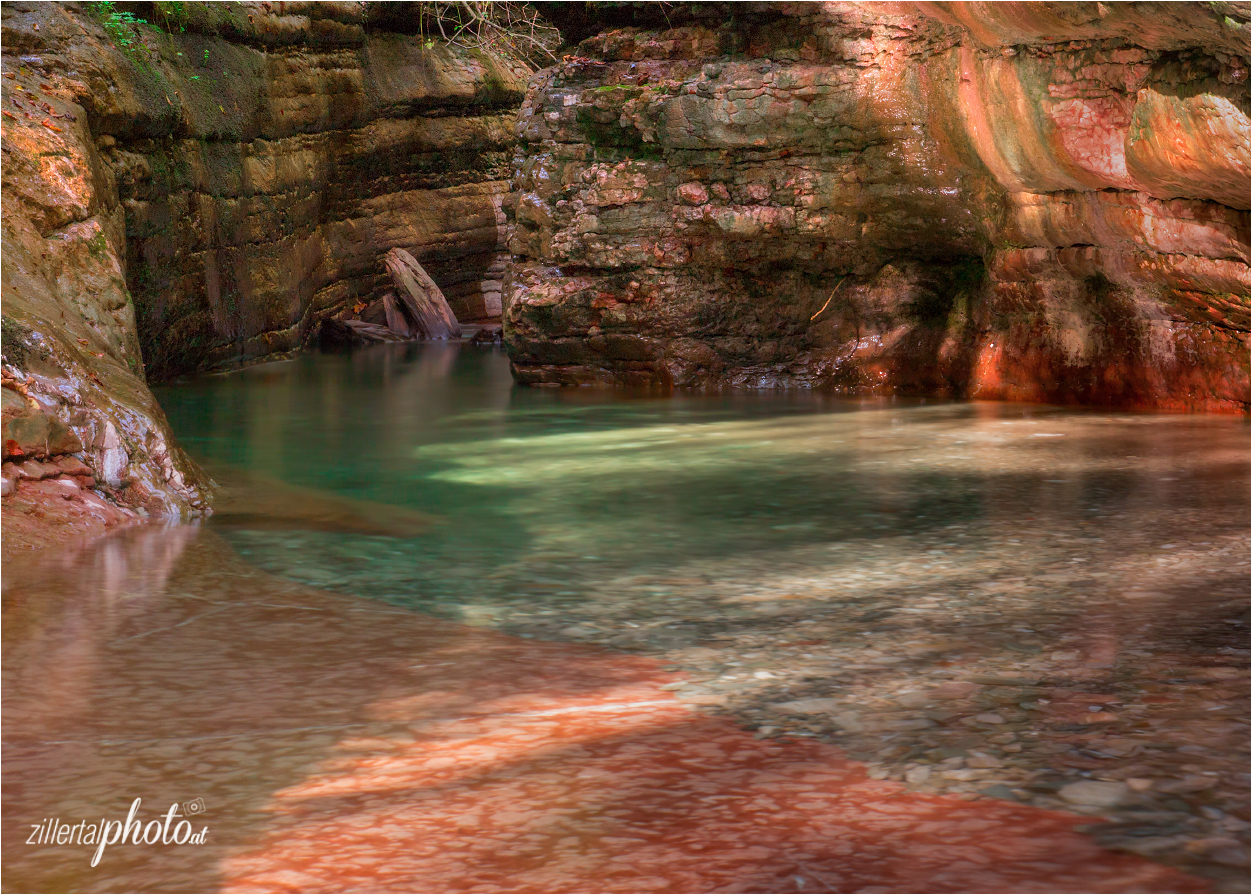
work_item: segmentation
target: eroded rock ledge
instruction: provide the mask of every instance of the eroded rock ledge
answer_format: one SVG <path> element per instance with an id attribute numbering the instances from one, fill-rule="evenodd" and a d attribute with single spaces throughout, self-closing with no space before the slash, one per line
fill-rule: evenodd
<path id="1" fill-rule="evenodd" d="M 583 42 L 576 55 L 534 80 L 518 121 L 521 148 L 510 214 L 515 261 L 505 282 L 506 336 L 519 382 L 538 384 L 612 383 L 681 386 L 810 387 L 1232 411 L 1248 409 L 1249 251 L 1248 4 L 821 4 L 701 5 L 671 12 L 669 28 L 611 30 Z"/>

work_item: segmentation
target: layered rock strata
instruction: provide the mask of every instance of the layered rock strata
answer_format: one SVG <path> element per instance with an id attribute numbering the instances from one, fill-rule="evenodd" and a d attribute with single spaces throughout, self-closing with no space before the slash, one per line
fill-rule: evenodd
<path id="1" fill-rule="evenodd" d="M 514 110 L 522 97 L 526 66 L 478 54 L 452 51 L 420 38 L 414 4 L 301 3 L 117 4 L 6 3 L 3 10 L 4 358 L 6 381 L 23 390 L 5 398 L 31 402 L 74 434 L 100 493 L 146 513 L 185 515 L 203 509 L 206 480 L 175 445 L 145 381 L 205 369 L 222 368 L 290 351 L 307 342 L 319 322 L 380 296 L 389 282 L 381 258 L 392 247 L 410 250 L 440 284 L 458 317 L 473 321 L 498 315 L 502 227 L 501 194 L 508 186 Z"/>
<path id="2" fill-rule="evenodd" d="M 99 494 L 136 511 L 154 515 L 187 515 L 204 508 L 202 477 L 172 441 L 164 416 L 147 386 L 137 333 L 135 308 L 125 281 L 125 215 L 107 166 L 98 152 L 81 99 L 86 90 L 68 56 L 43 54 L 50 42 L 65 50 L 57 23 L 70 22 L 66 9 L 52 4 L 6 4 L 3 10 L 3 75 L 0 79 L 3 138 L 2 220 L 5 528 L 7 540 L 13 523 L 55 517 L 69 531 L 92 530 L 130 518 L 128 513 L 97 507 Z M 91 498 L 56 501 L 52 515 L 39 508 L 54 478 L 99 491 Z M 58 471 L 62 462 L 73 464 L 73 470 Z"/>
<path id="3" fill-rule="evenodd" d="M 1246 4 L 821 4 L 709 5 L 671 11 L 669 28 L 611 30 L 583 42 L 576 55 L 534 80 L 520 116 L 517 190 L 508 204 L 515 260 L 505 285 L 506 335 L 518 381 L 536 384 L 617 383 L 672 386 L 810 387 L 1218 410 L 1246 410 L 1248 403 L 1249 253 L 1248 9 Z"/>
<path id="4" fill-rule="evenodd" d="M 151 376 L 162 378 L 196 368 L 228 366 L 303 345 L 320 319 L 380 296 L 388 284 L 381 258 L 392 248 L 408 249 L 439 282 L 461 320 L 490 318 L 490 272 L 503 245 L 501 195 L 508 187 L 515 115 L 528 71 L 489 57 L 450 51 L 415 34 L 419 24 L 412 4 L 400 4 L 384 22 L 363 3 L 186 4 L 188 18 L 166 33 L 147 29 L 144 48 L 126 53 L 106 44 L 78 64 L 93 101 L 86 106 L 125 211 L 128 282 L 135 296 L 140 338 Z"/>

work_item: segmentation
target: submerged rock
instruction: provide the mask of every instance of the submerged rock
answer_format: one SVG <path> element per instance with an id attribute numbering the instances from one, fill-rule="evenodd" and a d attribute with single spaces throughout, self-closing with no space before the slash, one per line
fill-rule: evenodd
<path id="1" fill-rule="evenodd" d="M 1101 808 L 1114 808 L 1126 799 L 1130 791 L 1126 783 L 1113 781 L 1080 781 L 1061 788 L 1058 793 L 1065 801 L 1078 806 Z"/>

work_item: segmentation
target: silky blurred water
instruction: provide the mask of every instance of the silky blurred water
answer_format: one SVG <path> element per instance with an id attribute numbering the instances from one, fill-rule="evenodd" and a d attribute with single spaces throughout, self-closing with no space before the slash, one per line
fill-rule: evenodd
<path id="1" fill-rule="evenodd" d="M 955 579 L 1041 573 L 1040 562 L 1076 563 L 1149 553 L 1171 537 L 1170 519 L 1199 512 L 1209 528 L 1247 529 L 1247 423 L 1235 418 L 1117 413 L 1008 404 L 843 399 L 807 393 L 651 396 L 607 391 L 514 388 L 503 352 L 452 345 L 381 346 L 347 355 L 312 355 L 161 389 L 159 395 L 181 444 L 198 457 L 292 484 L 428 512 L 439 521 L 419 537 L 393 538 L 337 532 L 232 529 L 228 539 L 252 563 L 297 580 L 465 620 L 507 623 L 511 614 L 631 614 L 631 595 L 651 600 L 702 599 L 720 614 L 744 612 L 735 602 L 755 593 L 760 601 L 838 576 L 869 576 L 867 588 L 962 587 Z M 918 582 L 915 563 L 954 550 L 967 561 Z M 879 574 L 865 570 L 873 555 L 892 567 Z"/>
<path id="2" fill-rule="evenodd" d="M 459 345 L 388 345 L 344 355 L 314 355 L 163 387 L 158 392 L 179 440 L 224 486 L 208 525 L 146 525 L 5 563 L 5 885 L 18 891 L 581 890 L 601 885 L 612 861 L 619 891 L 1033 891 L 1198 891 L 1209 885 L 1073 834 L 1080 817 L 1040 809 L 1095 811 L 1057 796 L 1075 782 L 1148 782 L 1110 815 L 1101 843 L 1205 874 L 1223 891 L 1246 891 L 1247 693 L 1248 421 L 1241 419 L 977 403 L 839 399 L 815 394 L 660 395 L 514 388 L 502 352 Z M 198 798 L 211 836 L 205 849 L 118 847 L 95 869 L 87 846 L 28 843 L 29 823 L 123 816 L 137 797 L 147 813 Z M 930 706 L 931 685 L 963 685 L 966 696 Z"/>

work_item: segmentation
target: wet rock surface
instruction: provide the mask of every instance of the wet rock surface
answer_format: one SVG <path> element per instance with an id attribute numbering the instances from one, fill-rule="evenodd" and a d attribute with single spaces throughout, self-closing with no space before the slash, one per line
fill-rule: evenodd
<path id="1" fill-rule="evenodd" d="M 84 448 L 79 438 L 58 419 L 45 413 L 38 403 L 15 389 L 3 388 L 4 403 L 2 428 L 3 456 L 5 460 L 22 458 L 43 459 L 53 456 L 81 452 Z"/>
<path id="2" fill-rule="evenodd" d="M 45 467 L 37 472 L 28 471 L 25 464 L 11 471 L 5 463 L 4 479 L 4 525 L 3 558 L 7 572 L 13 563 L 22 561 L 23 556 L 39 551 L 55 552 L 102 535 L 110 530 L 144 521 L 135 511 L 117 505 L 94 487 L 96 483 L 90 476 L 52 472 Z"/>
<path id="3" fill-rule="evenodd" d="M 667 27 L 606 29 L 534 81 L 517 123 L 521 150 L 508 212 L 514 261 L 505 290 L 508 343 L 518 381 L 541 385 L 604 383 L 670 386 L 796 387 L 1238 411 L 1248 408 L 1248 22 L 1246 10 L 1187 7 L 1159 16 L 1144 7 L 1008 7 L 837 3 L 726 9 L 711 5 L 679 12 Z"/>

